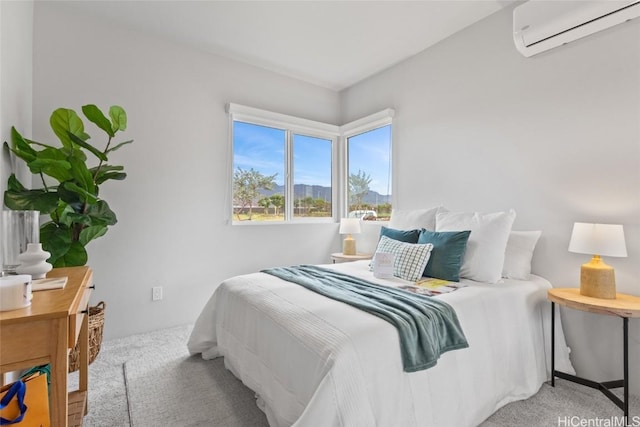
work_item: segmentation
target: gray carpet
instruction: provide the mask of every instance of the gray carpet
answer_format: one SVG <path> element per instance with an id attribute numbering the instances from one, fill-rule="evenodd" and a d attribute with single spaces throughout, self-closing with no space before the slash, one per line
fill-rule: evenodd
<path id="1" fill-rule="evenodd" d="M 125 363 L 125 374 L 132 427 L 152 427 L 164 425 L 181 426 L 268 426 L 265 416 L 257 406 L 254 394 L 248 389 L 230 372 L 224 368 L 223 358 L 205 362 L 200 356 L 188 356 L 183 344 L 179 351 L 166 352 L 150 362 L 144 358 L 130 360 Z"/>
<path id="2" fill-rule="evenodd" d="M 185 426 L 221 426 L 228 427 L 267 426 L 266 419 L 255 403 L 254 394 L 224 368 L 223 360 L 205 361 L 198 357 L 190 357 L 185 347 L 191 329 L 188 325 L 104 342 L 100 353 L 90 368 L 89 412 L 84 422 L 85 426 L 108 427 Z M 623 425 L 611 422 L 613 417 L 621 417 L 622 412 L 598 391 L 557 379 L 555 388 L 544 384 L 539 392 L 528 400 L 512 403 L 502 408 L 484 422 L 480 427 L 586 425 L 587 420 L 609 420 L 609 424 L 587 424 L 592 425 Z M 633 397 L 631 404 L 631 422 L 637 421 L 640 426 L 640 399 Z M 71 388 L 77 384 L 77 373 L 70 376 Z"/>

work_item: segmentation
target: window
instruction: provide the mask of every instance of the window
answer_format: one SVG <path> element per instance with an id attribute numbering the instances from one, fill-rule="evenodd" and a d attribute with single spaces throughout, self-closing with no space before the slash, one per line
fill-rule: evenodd
<path id="1" fill-rule="evenodd" d="M 358 218 L 365 220 L 388 220 L 391 214 L 392 202 L 392 124 L 393 110 L 386 110 L 342 127 L 345 144 L 346 162 L 345 184 L 347 217 Z"/>
<path id="2" fill-rule="evenodd" d="M 238 121 L 233 121 L 233 150 L 234 154 L 233 169 L 233 201 L 234 219 L 238 221 L 253 220 L 273 221 L 284 220 L 285 160 L 286 134 L 285 130 Z"/>
<path id="3" fill-rule="evenodd" d="M 309 221 L 332 221 L 335 215 L 335 202 L 337 198 L 334 188 L 337 172 L 334 163 L 339 127 L 236 105 L 230 103 L 233 153 L 233 223 Z"/>
<path id="4" fill-rule="evenodd" d="M 293 171 L 294 209 L 293 214 L 294 218 L 333 218 L 332 208 L 333 204 L 332 167 L 332 140 L 315 137 L 293 134 Z"/>
<path id="5" fill-rule="evenodd" d="M 389 220 L 391 212 L 391 124 L 382 127 L 352 136 L 347 138 L 348 178 L 347 194 L 348 206 L 348 216 L 361 218 L 365 220 Z"/>
<path id="6" fill-rule="evenodd" d="M 289 222 L 335 221 L 341 216 L 358 217 L 366 220 L 389 219 L 391 209 L 391 120 L 394 111 L 389 109 L 341 127 L 229 103 L 233 153 L 232 160 L 232 212 L 234 224 Z"/>

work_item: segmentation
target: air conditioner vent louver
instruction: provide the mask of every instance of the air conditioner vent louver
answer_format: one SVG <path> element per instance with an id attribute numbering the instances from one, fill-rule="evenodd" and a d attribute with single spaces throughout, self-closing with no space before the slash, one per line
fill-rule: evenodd
<path id="1" fill-rule="evenodd" d="M 513 18 L 514 40 L 517 48 L 524 56 L 528 57 L 559 46 L 640 16 L 640 1 L 554 1 L 530 0 L 514 9 Z"/>

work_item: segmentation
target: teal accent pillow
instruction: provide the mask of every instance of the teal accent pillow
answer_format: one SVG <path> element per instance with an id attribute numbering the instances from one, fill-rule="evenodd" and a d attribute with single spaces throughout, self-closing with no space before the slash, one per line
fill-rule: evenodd
<path id="1" fill-rule="evenodd" d="M 399 230 L 382 226 L 380 233 L 380 237 L 385 236 L 391 239 L 407 243 L 417 243 L 421 231 L 420 229 L 410 230 Z"/>
<path id="2" fill-rule="evenodd" d="M 463 261 L 467 243 L 471 231 L 450 231 L 438 232 L 421 229 L 417 243 L 421 244 L 432 243 L 433 247 L 429 261 L 424 271 L 423 276 L 458 282 L 460 270 Z"/>

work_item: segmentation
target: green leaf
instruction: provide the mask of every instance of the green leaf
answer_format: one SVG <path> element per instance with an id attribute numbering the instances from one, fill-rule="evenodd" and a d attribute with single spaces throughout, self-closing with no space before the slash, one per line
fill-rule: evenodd
<path id="1" fill-rule="evenodd" d="M 82 244 L 77 241 L 71 242 L 71 244 L 67 252 L 52 265 L 55 267 L 61 267 L 82 266 L 87 263 L 88 257 L 86 250 Z"/>
<path id="2" fill-rule="evenodd" d="M 79 242 L 84 245 L 86 245 L 91 241 L 95 239 L 104 235 L 108 231 L 108 227 L 105 225 L 98 225 L 94 226 L 90 226 L 83 229 L 80 234 L 79 238 Z"/>
<path id="3" fill-rule="evenodd" d="M 107 225 L 109 226 L 117 224 L 117 219 L 116 215 L 110 208 L 106 201 L 100 199 L 98 202 L 88 207 L 85 213 L 91 217 L 93 225 Z"/>
<path id="4" fill-rule="evenodd" d="M 84 132 L 84 124 L 74 110 L 62 108 L 57 108 L 52 114 L 50 118 L 50 124 L 52 129 L 65 147 L 72 147 L 72 142 L 69 136 L 69 132 L 81 139 L 85 140 L 90 137 Z"/>
<path id="5" fill-rule="evenodd" d="M 100 171 L 103 172 L 118 171 L 122 171 L 124 170 L 124 166 L 118 165 L 114 165 L 104 164 L 100 167 Z M 95 174 L 98 169 L 98 167 L 97 166 L 90 169 L 91 174 Z"/>
<path id="6" fill-rule="evenodd" d="M 70 172 L 71 172 L 75 184 L 92 198 L 97 198 L 97 189 L 93 180 L 93 177 L 91 173 L 84 162 L 76 158 L 70 158 L 71 168 Z M 66 189 L 71 189 L 68 185 Z"/>
<path id="7" fill-rule="evenodd" d="M 124 166 L 119 166 L 107 165 L 105 164 L 101 166 L 98 172 L 98 166 L 90 169 L 91 174 L 95 176 L 95 181 L 96 185 L 100 185 L 104 182 L 108 180 L 123 180 L 126 178 L 127 174 L 123 172 Z"/>
<path id="8" fill-rule="evenodd" d="M 112 128 L 114 132 L 119 130 L 122 131 L 126 130 L 127 124 L 127 118 L 126 113 L 122 107 L 118 106 L 111 106 L 109 112 L 112 124 Z"/>
<path id="9" fill-rule="evenodd" d="M 30 163 L 29 166 L 33 173 L 39 173 L 41 172 L 51 177 L 56 179 L 60 182 L 71 179 L 71 174 L 69 170 L 71 166 L 63 149 L 50 147 L 38 152 L 37 159 Z M 37 172 L 36 169 L 40 169 Z"/>
<path id="10" fill-rule="evenodd" d="M 59 148 L 46 144 L 42 143 L 32 140 L 25 138 L 23 139 L 29 144 L 33 146 L 34 145 L 40 146 L 46 148 L 57 149 Z"/>
<path id="11" fill-rule="evenodd" d="M 59 199 L 69 205 L 76 205 L 80 206 L 84 200 L 80 196 L 79 192 L 74 188 L 68 189 L 66 186 L 68 182 L 63 182 L 58 188 L 58 193 Z"/>
<path id="12" fill-rule="evenodd" d="M 85 214 L 73 212 L 71 212 L 66 215 L 68 219 L 71 223 L 80 224 L 84 226 L 90 226 L 92 222 L 92 221 L 91 217 Z"/>
<path id="13" fill-rule="evenodd" d="M 96 184 L 99 185 L 108 180 L 123 180 L 126 178 L 127 174 L 123 172 L 111 172 L 109 173 L 100 173 L 98 177 L 96 177 Z"/>
<path id="14" fill-rule="evenodd" d="M 33 149 L 27 141 L 20 134 L 13 126 L 11 129 L 11 135 L 13 148 L 11 150 L 15 155 L 27 162 L 29 162 L 35 159 L 37 154 L 37 151 Z"/>
<path id="15" fill-rule="evenodd" d="M 115 133 L 112 127 L 110 122 L 96 105 L 90 104 L 82 107 L 82 111 L 87 118 L 89 120 L 95 124 L 101 129 L 105 131 L 110 137 L 114 137 Z"/>
<path id="16" fill-rule="evenodd" d="M 66 155 L 67 159 L 74 158 L 84 162 L 86 162 L 87 158 L 87 157 L 84 151 L 80 147 L 75 144 L 72 145 L 68 147 L 64 147 L 60 148 L 60 151 L 64 153 Z"/>
<path id="17" fill-rule="evenodd" d="M 50 213 L 56 209 L 58 201 L 58 196 L 56 192 L 48 192 L 44 190 L 16 190 L 8 189 L 4 194 L 4 203 L 7 208 L 15 210 L 37 210 L 45 214 Z"/>
<path id="18" fill-rule="evenodd" d="M 44 250 L 48 251 L 51 255 L 48 262 L 56 266 L 58 260 L 68 252 L 72 242 L 72 230 L 68 226 L 54 223 L 55 222 L 47 222 L 40 227 L 40 241 L 42 244 Z"/>
<path id="19" fill-rule="evenodd" d="M 67 180 L 71 178 L 69 171 L 71 165 L 65 160 L 58 160 L 42 158 L 43 159 L 36 159 L 28 163 L 30 171 L 35 174 L 43 173 L 56 179 L 59 181 Z"/>
<path id="20" fill-rule="evenodd" d="M 63 225 L 56 224 L 52 222 L 48 222 L 40 228 L 40 239 L 44 249 L 52 254 L 48 261 L 55 267 L 78 266 L 85 265 L 87 261 L 87 254 L 83 244 L 72 239 L 73 231 L 70 227 Z"/>
<path id="21" fill-rule="evenodd" d="M 72 215 L 76 212 L 76 208 L 72 204 L 68 204 L 60 201 L 58 207 L 55 212 L 56 213 L 52 213 L 52 217 L 57 219 L 55 222 L 59 224 L 62 224 L 72 229 L 73 223 L 73 218 L 69 216 Z M 82 207 L 81 203 L 75 204 L 79 210 Z"/>
<path id="22" fill-rule="evenodd" d="M 15 191 L 26 191 L 27 189 L 17 178 L 13 172 L 9 177 L 8 182 L 8 190 Z"/>
<path id="23" fill-rule="evenodd" d="M 97 195 L 87 191 L 73 182 L 71 181 L 66 181 L 62 186 L 68 191 L 76 193 L 82 201 L 91 204 L 95 203 L 98 199 Z"/>
<path id="24" fill-rule="evenodd" d="M 95 147 L 79 138 L 75 135 L 69 132 L 68 136 L 72 142 L 88 150 L 98 158 L 103 161 L 107 161 L 107 156 Z"/>
<path id="25" fill-rule="evenodd" d="M 122 142 L 107 150 L 105 151 L 108 153 L 118 150 L 118 149 L 127 144 L 129 144 L 133 142 L 133 140 L 130 140 Z"/>

